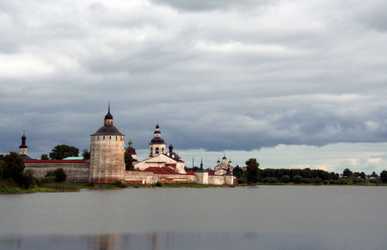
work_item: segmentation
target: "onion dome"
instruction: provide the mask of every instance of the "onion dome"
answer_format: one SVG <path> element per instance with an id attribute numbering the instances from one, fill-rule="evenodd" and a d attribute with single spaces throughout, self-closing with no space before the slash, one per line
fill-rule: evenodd
<path id="1" fill-rule="evenodd" d="M 119 136 L 124 136 L 113 124 L 113 117 L 110 111 L 110 105 L 109 103 L 108 111 L 104 119 L 104 126 L 103 126 L 96 131 L 92 136 L 100 136 L 100 135 L 104 136 L 108 135 Z"/>
<path id="2" fill-rule="evenodd" d="M 159 125 L 157 123 L 154 133 L 154 137 L 151 139 L 150 144 L 150 145 L 159 144 L 165 144 L 165 142 L 163 138 L 161 138 L 161 133 Z"/>
<path id="3" fill-rule="evenodd" d="M 130 146 L 130 148 L 129 146 L 126 150 L 126 153 L 129 155 L 136 155 L 136 151 L 135 148 L 134 148 Z"/>
<path id="4" fill-rule="evenodd" d="M 134 147 L 133 148 L 132 143 L 133 142 L 129 141 L 128 146 L 126 150 L 126 153 L 129 155 L 136 155 L 136 151 Z"/>

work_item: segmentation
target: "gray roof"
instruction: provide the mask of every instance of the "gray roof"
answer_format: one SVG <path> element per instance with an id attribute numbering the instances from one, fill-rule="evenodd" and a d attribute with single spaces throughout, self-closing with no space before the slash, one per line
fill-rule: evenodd
<path id="1" fill-rule="evenodd" d="M 29 156 L 25 154 L 23 154 L 19 156 L 24 160 L 31 160 L 33 159 Z"/>
<path id="2" fill-rule="evenodd" d="M 104 126 L 100 128 L 93 134 L 90 136 L 97 136 L 101 135 L 103 136 L 107 135 L 120 136 L 125 136 L 113 125 L 109 126 Z"/>

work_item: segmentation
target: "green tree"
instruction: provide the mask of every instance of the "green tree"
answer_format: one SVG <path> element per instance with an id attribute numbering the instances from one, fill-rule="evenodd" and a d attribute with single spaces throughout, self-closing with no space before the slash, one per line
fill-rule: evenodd
<path id="1" fill-rule="evenodd" d="M 35 178 L 33 176 L 33 172 L 29 170 L 28 170 L 23 174 L 20 184 L 21 187 L 27 189 L 33 186 L 35 182 Z"/>
<path id="2" fill-rule="evenodd" d="M 380 177 L 380 178 L 383 183 L 387 183 L 387 171 L 385 170 L 381 172 Z"/>
<path id="3" fill-rule="evenodd" d="M 6 179 L 12 179 L 19 184 L 21 183 L 23 176 L 24 168 L 25 168 L 23 160 L 17 153 L 11 153 L 3 157 L 4 165 L 3 174 L 3 178 Z"/>
<path id="4" fill-rule="evenodd" d="M 303 182 L 303 179 L 301 175 L 295 175 L 292 180 L 295 184 L 299 184 Z"/>
<path id="5" fill-rule="evenodd" d="M 79 149 L 75 147 L 67 145 L 61 144 L 63 145 L 58 145 L 53 148 L 49 155 L 51 159 L 57 160 L 61 160 L 67 157 L 76 156 L 80 155 L 79 154 Z"/>
<path id="6" fill-rule="evenodd" d="M 125 158 L 125 169 L 128 170 L 133 170 L 134 168 L 134 163 L 133 165 L 134 160 L 132 156 L 132 155 L 127 152 L 126 151 L 124 156 Z"/>
<path id="7" fill-rule="evenodd" d="M 90 152 L 86 149 L 84 149 L 82 155 L 84 159 L 85 160 L 89 160 L 90 158 Z"/>
<path id="8" fill-rule="evenodd" d="M 290 182 L 290 176 L 288 175 L 283 175 L 283 177 L 282 175 L 280 179 L 281 183 L 286 183 Z"/>
<path id="9" fill-rule="evenodd" d="M 234 176 L 238 179 L 242 178 L 243 174 L 243 169 L 238 165 L 234 168 L 233 169 L 233 176 Z"/>
<path id="10" fill-rule="evenodd" d="M 374 178 L 378 178 L 379 177 L 374 170 L 370 177 Z"/>
<path id="11" fill-rule="evenodd" d="M 258 181 L 258 172 L 259 164 L 256 159 L 255 159 L 252 158 L 247 161 L 246 162 L 247 169 L 246 171 L 247 183 L 251 185 L 253 185 L 257 183 Z"/>
<path id="12" fill-rule="evenodd" d="M 41 156 L 41 160 L 49 160 L 49 156 L 46 154 L 42 154 Z"/>
<path id="13" fill-rule="evenodd" d="M 60 169 L 56 169 L 53 173 L 55 178 L 55 182 L 62 182 L 66 181 L 67 176 L 65 172 L 62 168 L 58 168 Z"/>
<path id="14" fill-rule="evenodd" d="M 6 166 L 6 164 L 3 158 L 5 157 L 2 155 L 0 155 L 0 180 L 4 178 L 3 177 L 4 170 Z"/>
<path id="15" fill-rule="evenodd" d="M 343 175 L 345 177 L 351 177 L 353 174 L 351 170 L 347 168 L 345 170 L 344 168 Z"/>
<path id="16" fill-rule="evenodd" d="M 125 166 L 126 170 L 132 170 L 134 169 L 134 165 L 135 159 L 133 159 L 132 154 L 135 154 L 135 150 L 132 146 L 132 142 L 130 140 L 128 143 L 128 147 L 126 148 L 124 156 Z"/>

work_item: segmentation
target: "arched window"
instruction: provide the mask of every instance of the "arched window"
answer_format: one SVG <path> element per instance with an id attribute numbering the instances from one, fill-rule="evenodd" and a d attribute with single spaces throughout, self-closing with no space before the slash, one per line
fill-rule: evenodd
<path id="1" fill-rule="evenodd" d="M 159 148 L 157 146 L 155 149 L 155 154 L 159 154 Z"/>

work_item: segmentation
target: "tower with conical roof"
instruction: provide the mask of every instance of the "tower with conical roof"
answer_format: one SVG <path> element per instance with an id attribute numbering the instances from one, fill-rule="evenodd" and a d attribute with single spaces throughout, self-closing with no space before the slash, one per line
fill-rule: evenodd
<path id="1" fill-rule="evenodd" d="M 157 124 L 155 128 L 154 135 L 149 144 L 150 153 L 150 157 L 153 157 L 158 156 L 158 155 L 167 153 L 166 148 L 166 144 L 164 140 L 161 136 L 160 126 Z"/>
<path id="2" fill-rule="evenodd" d="M 21 139 L 21 143 L 19 147 L 19 155 L 26 155 L 24 156 L 28 155 L 28 147 L 26 142 L 27 138 L 25 134 L 25 132 L 23 132 Z"/>
<path id="3" fill-rule="evenodd" d="M 90 152 L 90 170 L 89 181 L 92 183 L 110 183 L 123 180 L 125 168 L 124 158 L 125 150 L 124 135 L 113 125 L 113 117 L 110 110 L 110 104 L 109 104 L 107 113 L 105 116 L 103 126 L 96 131 L 95 133 L 91 135 Z"/>

